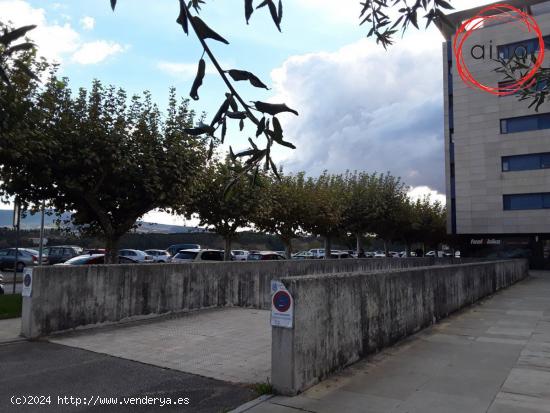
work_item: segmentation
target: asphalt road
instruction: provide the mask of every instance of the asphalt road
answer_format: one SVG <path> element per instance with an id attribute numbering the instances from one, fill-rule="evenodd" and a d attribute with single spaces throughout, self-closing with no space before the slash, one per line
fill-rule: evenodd
<path id="1" fill-rule="evenodd" d="M 148 365 L 46 342 L 22 342 L 6 345 L 0 345 L 0 412 L 180 412 L 215 413 L 226 412 L 256 397 L 255 391 L 247 387 Z M 29 399 L 45 404 L 37 405 L 15 405 L 11 402 L 21 402 L 25 396 L 40 396 Z M 183 403 L 177 406 L 167 404 L 167 397 L 173 402 Z M 116 396 L 116 405 L 105 405 L 107 397 L 112 404 Z M 68 404 L 72 395 L 74 404 Z M 81 406 L 75 405 L 78 400 Z M 187 397 L 188 405 L 184 404 Z"/>

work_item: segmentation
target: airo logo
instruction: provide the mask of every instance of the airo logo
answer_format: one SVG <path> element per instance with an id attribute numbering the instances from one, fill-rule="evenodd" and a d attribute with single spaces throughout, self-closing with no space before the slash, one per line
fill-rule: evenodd
<path id="1" fill-rule="evenodd" d="M 502 96 L 514 94 L 521 90 L 531 88 L 536 81 L 535 77 L 543 62 L 545 54 L 545 45 L 543 36 L 540 28 L 534 17 L 508 4 L 496 4 L 482 9 L 480 13 L 464 22 L 458 29 L 454 39 L 453 46 L 457 70 L 463 81 L 469 86 L 495 95 Z M 511 30 L 519 29 L 527 33 L 532 33 L 538 42 L 538 55 L 529 50 L 528 44 L 519 43 L 509 48 L 504 55 L 500 55 L 491 41 L 489 45 L 475 45 L 470 48 L 469 53 L 474 60 L 483 60 L 488 59 L 492 61 L 497 59 L 506 64 L 523 58 L 529 65 L 521 77 L 511 82 L 506 82 L 505 86 L 492 86 L 481 83 L 473 76 L 464 60 L 463 50 L 467 41 L 473 33 L 483 27 L 497 23 L 509 25 Z M 529 59 L 530 54 L 533 58 Z"/>

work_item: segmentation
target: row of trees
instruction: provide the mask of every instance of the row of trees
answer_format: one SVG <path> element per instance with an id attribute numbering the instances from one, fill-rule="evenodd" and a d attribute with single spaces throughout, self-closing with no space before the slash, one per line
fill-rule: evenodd
<path id="1" fill-rule="evenodd" d="M 185 212 L 190 217 L 197 216 L 203 225 L 211 227 L 225 239 L 225 249 L 227 258 L 238 229 L 245 227 L 253 227 L 260 231 L 277 235 L 285 246 L 287 257 L 292 254 L 292 240 L 306 234 L 321 235 L 325 240 L 325 256 L 329 258 L 332 242 L 336 237 L 354 236 L 357 241 L 357 251 L 362 250 L 362 239 L 369 234 L 383 239 L 387 253 L 390 242 L 397 241 L 405 243 L 409 253 L 413 243 L 421 243 L 432 246 L 444 241 L 446 236 L 446 212 L 444 206 L 428 197 L 412 200 L 407 195 L 408 189 L 400 179 L 388 174 L 358 172 L 335 175 L 324 173 L 318 177 L 306 177 L 304 173 L 286 175 L 282 173 L 250 173 L 227 190 L 227 183 L 242 166 L 233 164 L 229 158 L 222 162 L 213 160 L 206 170 Z"/>
<path id="2" fill-rule="evenodd" d="M 197 118 L 186 99 L 178 100 L 174 88 L 170 92 L 167 109 L 162 114 L 148 92 L 130 98 L 124 90 L 94 82 L 90 90 L 71 91 L 68 79 L 57 76 L 57 67 L 37 58 L 29 42 L 14 50 L 13 41 L 22 38 L 32 26 L 14 33 L 5 28 L 4 40 L 0 36 L 0 103 L 0 190 L 5 199 L 15 197 L 23 206 L 36 209 L 42 204 L 59 212 L 70 212 L 72 223 L 88 234 L 101 237 L 110 253 L 108 260 L 115 262 L 119 239 L 136 225 L 137 220 L 150 210 L 159 209 L 190 216 L 198 216 L 203 224 L 214 228 L 226 241 L 227 255 L 237 230 L 249 226 L 280 236 L 290 255 L 292 239 L 306 233 L 323 235 L 328 252 L 333 237 L 354 234 L 359 239 L 366 234 L 375 234 L 385 240 L 423 241 L 436 221 L 442 221 L 443 208 L 426 200 L 416 204 L 407 200 L 404 183 L 389 175 L 354 173 L 339 175 L 324 174 L 317 178 L 307 177 L 303 174 L 285 175 L 276 170 L 268 158 L 264 171 L 234 157 L 222 160 L 210 156 L 220 142 L 196 131 Z"/>

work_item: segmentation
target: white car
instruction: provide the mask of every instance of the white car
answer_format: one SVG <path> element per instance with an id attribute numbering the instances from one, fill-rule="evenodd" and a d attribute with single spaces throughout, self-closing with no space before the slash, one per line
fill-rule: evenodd
<path id="1" fill-rule="evenodd" d="M 313 258 L 323 258 L 325 254 L 325 250 L 323 249 L 311 249 L 310 248 L 309 253 L 313 254 Z"/>
<path id="2" fill-rule="evenodd" d="M 249 251 L 243 250 L 232 250 L 231 253 L 233 260 L 238 261 L 246 261 L 249 254 Z"/>
<path id="3" fill-rule="evenodd" d="M 220 250 L 202 249 L 190 249 L 186 250 L 182 250 L 172 257 L 170 263 L 186 263 L 200 261 L 224 261 L 224 251 Z"/>
<path id="4" fill-rule="evenodd" d="M 153 263 L 154 261 L 153 257 L 145 252 L 140 250 L 128 249 L 122 249 L 124 250 L 119 250 L 119 257 L 124 257 L 128 258 L 133 261 L 140 263 Z"/>
<path id="5" fill-rule="evenodd" d="M 311 259 L 315 258 L 314 254 L 308 251 L 302 251 L 292 255 L 292 259 Z"/>
<path id="6" fill-rule="evenodd" d="M 147 254 L 153 257 L 154 262 L 159 263 L 165 263 L 170 261 L 171 256 L 169 252 L 165 250 L 164 250 L 151 249 L 143 251 Z"/>

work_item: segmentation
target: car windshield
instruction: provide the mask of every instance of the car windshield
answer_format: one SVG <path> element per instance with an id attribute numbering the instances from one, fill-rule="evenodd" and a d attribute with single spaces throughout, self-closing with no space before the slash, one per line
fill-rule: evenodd
<path id="1" fill-rule="evenodd" d="M 262 255 L 260 254 L 249 254 L 247 258 L 249 260 L 262 260 Z"/>
<path id="2" fill-rule="evenodd" d="M 196 258 L 197 254 L 196 252 L 187 251 L 184 251 L 177 253 L 175 257 L 173 257 L 177 259 L 192 260 Z"/>

